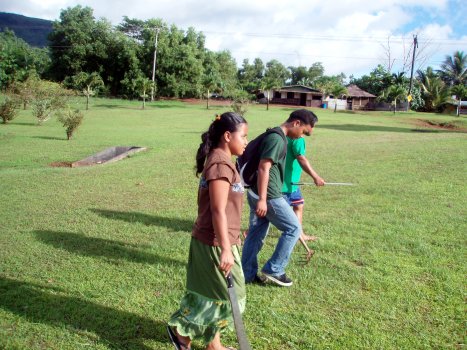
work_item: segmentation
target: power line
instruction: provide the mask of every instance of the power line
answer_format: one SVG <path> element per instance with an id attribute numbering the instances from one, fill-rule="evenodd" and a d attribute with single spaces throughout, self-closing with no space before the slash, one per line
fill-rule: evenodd
<path id="1" fill-rule="evenodd" d="M 310 35 L 288 34 L 275 33 L 270 34 L 258 33 L 229 32 L 209 31 L 201 31 L 204 33 L 215 34 L 225 36 L 243 36 L 252 37 L 275 38 L 292 39 L 324 41 L 360 42 L 377 42 L 389 40 L 392 43 L 404 43 L 407 41 L 411 41 L 407 38 L 394 36 L 379 37 L 375 36 L 359 36 L 351 35 L 353 36 L 331 35 Z M 430 38 L 428 39 L 422 39 L 418 41 L 421 43 L 437 43 L 445 45 L 467 45 L 467 40 L 438 38 Z"/>

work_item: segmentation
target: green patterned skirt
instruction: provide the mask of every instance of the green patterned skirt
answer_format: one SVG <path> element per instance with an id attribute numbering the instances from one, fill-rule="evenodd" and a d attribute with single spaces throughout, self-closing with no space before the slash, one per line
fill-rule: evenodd
<path id="1" fill-rule="evenodd" d="M 192 237 L 191 242 L 187 270 L 187 281 L 186 292 L 180 303 L 180 309 L 171 316 L 168 324 L 176 329 L 180 335 L 204 340 L 206 344 L 212 341 L 217 332 L 221 333 L 228 328 L 233 330 L 233 324 L 232 313 L 228 295 L 226 280 L 223 274 L 218 268 L 221 248 L 204 244 Z M 246 297 L 243 270 L 242 272 L 239 250 L 237 246 L 232 246 L 235 263 L 231 270 L 241 312 L 245 310 Z"/>

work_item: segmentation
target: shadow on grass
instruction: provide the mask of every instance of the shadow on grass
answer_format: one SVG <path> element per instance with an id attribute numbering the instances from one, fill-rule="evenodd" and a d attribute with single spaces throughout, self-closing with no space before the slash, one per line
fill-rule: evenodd
<path id="1" fill-rule="evenodd" d="M 131 105 L 111 104 L 96 104 L 90 107 L 90 111 L 93 108 L 98 108 L 117 109 L 125 109 L 138 110 L 142 110 L 142 102 L 141 105 L 135 104 L 136 105 Z"/>
<path id="2" fill-rule="evenodd" d="M 63 249 L 70 252 L 92 257 L 104 257 L 114 261 L 125 259 L 131 262 L 146 264 L 166 264 L 172 266 L 176 264 L 184 267 L 186 263 L 175 259 L 161 256 L 146 252 L 141 249 L 126 243 L 94 237 L 88 237 L 84 235 L 70 232 L 42 231 L 35 231 L 37 238 L 44 243 L 52 246 L 58 249 Z"/>
<path id="3" fill-rule="evenodd" d="M 11 125 L 26 126 L 39 126 L 38 123 L 24 122 L 9 122 L 7 123 Z"/>
<path id="4" fill-rule="evenodd" d="M 150 226 L 158 226 L 167 228 L 173 231 L 183 231 L 191 233 L 193 226 L 194 222 L 190 220 L 149 215 L 141 213 L 135 212 L 124 212 L 100 209 L 96 209 L 92 208 L 91 211 L 97 214 L 106 218 L 115 220 L 119 220 L 132 223 L 139 222 L 145 225 Z"/>
<path id="5" fill-rule="evenodd" d="M 418 129 L 404 128 L 393 127 L 379 126 L 354 124 L 332 125 L 326 124 L 322 124 L 318 123 L 317 126 L 320 129 L 329 129 L 341 131 L 362 132 L 376 131 L 377 132 L 392 132 L 407 133 L 418 132 L 437 133 L 441 133 L 452 132 L 454 131 L 444 130 Z"/>
<path id="6" fill-rule="evenodd" d="M 117 109 L 129 109 L 138 110 L 138 109 L 142 110 L 142 102 L 141 100 L 141 104 L 130 105 L 112 104 L 97 104 L 92 107 L 94 107 L 98 108 Z M 182 104 L 178 105 L 166 104 L 167 103 L 159 104 L 152 105 L 147 102 L 146 103 L 145 111 L 151 110 L 164 109 L 177 108 L 177 109 L 181 108 L 185 108 L 187 107 Z"/>
<path id="7" fill-rule="evenodd" d="M 152 349 L 144 345 L 144 339 L 150 339 L 164 342 L 168 342 L 164 324 L 148 318 L 97 304 L 78 297 L 64 295 L 47 286 L 19 281 L 4 277 L 0 277 L 0 307 L 33 323 L 49 324 L 58 328 L 65 328 L 69 332 L 86 337 L 90 343 L 96 342 L 105 347 L 112 349 L 132 349 L 147 350 Z M 97 337 L 87 334 L 90 332 L 95 333 Z"/>
<path id="8" fill-rule="evenodd" d="M 68 141 L 66 137 L 61 137 L 63 138 L 57 137 L 40 136 L 33 136 L 32 138 L 38 139 L 51 140 Z"/>

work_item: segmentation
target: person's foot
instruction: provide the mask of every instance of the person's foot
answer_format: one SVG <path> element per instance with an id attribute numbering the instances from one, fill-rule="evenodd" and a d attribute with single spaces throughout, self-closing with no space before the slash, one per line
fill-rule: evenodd
<path id="1" fill-rule="evenodd" d="M 191 350 L 190 343 L 187 344 L 186 342 L 181 340 L 180 338 L 181 338 L 176 331 L 172 330 L 172 329 L 168 324 L 166 328 L 170 339 L 176 350 Z"/>
<path id="2" fill-rule="evenodd" d="M 256 274 L 253 280 L 245 283 L 248 284 L 253 284 L 264 285 L 266 282 L 266 277 L 262 275 Z"/>
<path id="3" fill-rule="evenodd" d="M 313 235 L 309 235 L 303 234 L 302 236 L 304 241 L 311 241 L 313 242 L 317 240 L 318 238 L 318 237 Z"/>
<path id="4" fill-rule="evenodd" d="M 293 283 L 291 279 L 287 277 L 285 273 L 283 275 L 279 276 L 274 276 L 263 272 L 264 276 L 271 281 L 276 284 L 284 287 L 288 287 L 292 285 Z"/>

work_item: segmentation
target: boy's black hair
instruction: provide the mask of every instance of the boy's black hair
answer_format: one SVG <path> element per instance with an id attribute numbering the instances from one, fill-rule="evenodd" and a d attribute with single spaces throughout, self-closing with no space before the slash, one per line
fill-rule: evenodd
<path id="1" fill-rule="evenodd" d="M 313 127 L 318 121 L 318 117 L 312 112 L 308 110 L 304 109 L 300 109 L 292 112 L 286 122 L 291 122 L 297 120 L 301 121 L 302 123 L 306 125 L 310 125 Z"/>

